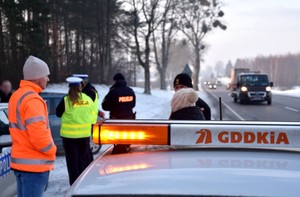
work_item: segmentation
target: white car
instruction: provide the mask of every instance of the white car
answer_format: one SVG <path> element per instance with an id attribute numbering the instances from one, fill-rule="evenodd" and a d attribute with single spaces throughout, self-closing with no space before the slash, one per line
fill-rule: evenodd
<path id="1" fill-rule="evenodd" d="M 67 197 L 90 196 L 266 196 L 300 196 L 300 155 L 298 151 L 300 147 L 300 123 L 248 122 L 218 122 L 174 121 L 134 121 L 110 120 L 98 125 L 94 125 L 93 132 L 93 142 L 104 144 L 133 144 L 126 154 L 112 154 L 113 146 L 95 160 L 81 175 L 66 194 Z"/>
<path id="2" fill-rule="evenodd" d="M 7 104 L 0 103 L 0 196 L 2 197 L 6 197 L 15 196 L 17 191 L 16 181 L 15 176 L 13 172 L 10 167 L 11 153 L 11 148 L 12 142 L 9 133 L 9 123 L 7 115 L 7 108 L 8 108 Z"/>

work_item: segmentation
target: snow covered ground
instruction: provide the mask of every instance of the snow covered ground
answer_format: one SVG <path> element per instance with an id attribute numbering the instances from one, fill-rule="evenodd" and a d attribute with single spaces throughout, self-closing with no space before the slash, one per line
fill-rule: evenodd
<path id="1" fill-rule="evenodd" d="M 273 94 L 281 95 L 286 96 L 288 96 L 300 98 L 300 86 L 297 86 L 292 89 L 290 90 L 281 91 L 283 90 L 272 90 Z"/>
<path id="2" fill-rule="evenodd" d="M 142 88 L 133 88 L 136 94 L 137 100 L 135 110 L 137 113 L 137 119 L 168 119 L 171 111 L 170 103 L 172 96 L 175 93 L 172 91 L 152 90 L 152 95 L 145 95 Z M 55 162 L 55 170 L 50 172 L 49 184 L 47 190 L 44 195 L 46 197 L 63 196 L 69 187 L 68 179 L 68 175 L 64 156 L 58 156 Z M 67 84 L 53 84 L 49 85 L 45 91 L 48 92 L 67 93 L 68 89 Z M 101 102 L 109 90 L 109 87 L 104 85 L 95 85 L 96 88 L 99 94 L 99 102 Z M 199 96 L 204 100 L 211 106 L 212 106 L 212 102 L 210 102 L 209 97 L 203 91 L 199 91 Z M 106 145 L 102 147 L 101 151 L 95 158 L 108 148 L 110 146 Z M 212 114 L 216 113 L 212 107 Z M 109 113 L 106 113 L 106 117 L 108 117 Z M 101 110 L 101 104 L 100 107 Z"/>

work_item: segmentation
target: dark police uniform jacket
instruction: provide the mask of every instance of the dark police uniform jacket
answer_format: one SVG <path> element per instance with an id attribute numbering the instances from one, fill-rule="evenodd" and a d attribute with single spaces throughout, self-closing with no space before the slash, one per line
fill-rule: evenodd
<path id="1" fill-rule="evenodd" d="M 110 111 L 110 118 L 113 119 L 133 119 L 135 118 L 135 114 L 133 112 L 133 108 L 135 107 L 136 101 L 136 97 L 134 91 L 130 88 L 127 85 L 126 81 L 122 80 L 118 80 L 110 89 L 109 93 L 106 95 L 102 103 L 102 108 L 107 111 Z"/>
<path id="2" fill-rule="evenodd" d="M 96 94 L 98 94 L 98 93 L 94 86 L 89 82 L 90 83 L 86 83 L 88 84 L 83 88 L 81 92 L 86 94 L 87 95 L 88 95 L 94 102 L 96 98 Z"/>
<path id="3" fill-rule="evenodd" d="M 205 118 L 205 120 L 211 120 L 211 110 L 208 104 L 200 98 L 199 98 L 196 103 L 196 107 L 197 106 L 201 109 L 205 109 L 202 111 Z"/>

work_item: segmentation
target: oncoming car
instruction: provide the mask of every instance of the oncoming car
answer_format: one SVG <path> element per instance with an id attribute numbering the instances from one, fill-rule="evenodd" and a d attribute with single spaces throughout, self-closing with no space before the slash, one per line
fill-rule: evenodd
<path id="1" fill-rule="evenodd" d="M 209 86 L 209 89 L 216 89 L 217 87 L 217 85 L 213 83 L 212 82 Z"/>
<path id="2" fill-rule="evenodd" d="M 111 147 L 96 159 L 81 175 L 66 194 L 67 197 L 92 196 L 290 196 L 299 196 L 300 192 L 300 155 L 299 151 L 300 145 L 300 123 L 246 122 L 241 123 L 225 121 L 206 122 L 186 121 L 148 121 L 136 120 L 132 121 L 118 120 L 110 120 L 93 126 L 93 139 L 95 143 L 126 145 L 131 144 L 131 148 L 127 149 L 127 153 L 119 154 L 113 154 L 115 146 Z"/>

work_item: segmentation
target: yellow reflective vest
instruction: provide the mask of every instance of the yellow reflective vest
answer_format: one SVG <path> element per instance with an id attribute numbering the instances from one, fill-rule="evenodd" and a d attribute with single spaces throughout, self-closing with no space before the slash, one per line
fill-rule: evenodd
<path id="1" fill-rule="evenodd" d="M 60 134 L 62 137 L 69 138 L 79 138 L 90 137 L 91 135 L 91 127 L 95 120 L 93 113 L 94 113 L 94 109 L 95 105 L 91 98 L 86 95 L 87 94 L 81 93 L 81 97 L 78 102 L 73 105 L 72 104 L 69 99 L 68 96 L 64 97 L 65 109 L 65 111 L 62 116 L 62 122 Z"/>

